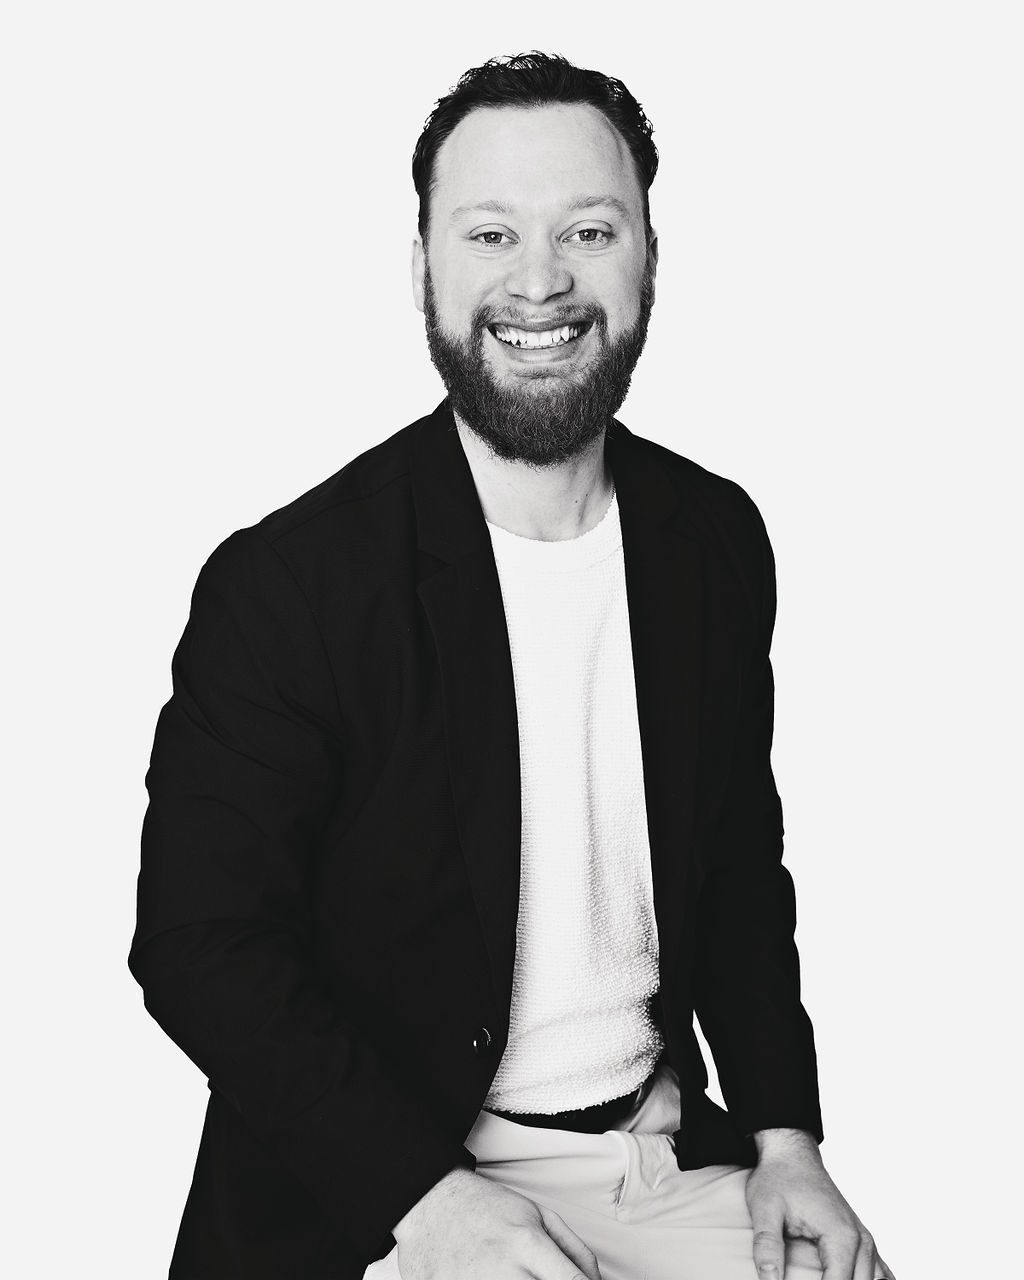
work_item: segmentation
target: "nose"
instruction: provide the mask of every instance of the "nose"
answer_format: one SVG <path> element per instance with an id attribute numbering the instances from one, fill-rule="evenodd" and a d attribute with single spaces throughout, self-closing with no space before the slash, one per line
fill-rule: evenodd
<path id="1" fill-rule="evenodd" d="M 506 277 L 505 286 L 508 294 L 539 305 L 553 297 L 570 292 L 573 287 L 573 277 L 557 247 L 549 242 L 537 242 L 531 245 L 523 245 Z"/>

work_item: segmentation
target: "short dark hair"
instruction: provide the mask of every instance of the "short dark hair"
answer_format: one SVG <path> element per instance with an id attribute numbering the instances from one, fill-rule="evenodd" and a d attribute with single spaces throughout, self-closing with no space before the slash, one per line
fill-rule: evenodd
<path id="1" fill-rule="evenodd" d="M 419 200 L 418 228 L 425 246 L 438 150 L 460 122 L 476 107 L 533 107 L 556 103 L 588 103 L 601 111 L 623 139 L 632 154 L 642 193 L 644 219 L 649 238 L 651 233 L 648 192 L 658 169 L 658 153 L 652 138 L 653 128 L 642 108 L 622 81 L 589 69 L 578 68 L 561 55 L 532 52 L 492 58 L 480 66 L 467 70 L 447 96 L 440 98 L 425 123 L 412 156 L 412 177 Z"/>

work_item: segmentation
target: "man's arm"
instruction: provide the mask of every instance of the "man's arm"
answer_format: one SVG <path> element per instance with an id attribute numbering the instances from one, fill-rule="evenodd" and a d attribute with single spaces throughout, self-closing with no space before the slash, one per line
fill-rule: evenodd
<path id="1" fill-rule="evenodd" d="M 774 684 L 769 652 L 777 607 L 774 557 L 762 519 L 755 505 L 742 490 L 738 491 L 748 514 L 748 534 L 739 557 L 747 568 L 755 610 L 754 631 L 742 676 L 729 782 L 707 857 L 708 873 L 699 898 L 694 976 L 694 1007 L 713 1054 L 729 1112 L 743 1134 L 775 1128 L 803 1129 L 820 1142 L 823 1137 L 812 1026 L 800 1000 L 799 961 L 794 939 L 796 916 L 793 880 L 783 864 L 783 811 L 770 763 L 774 716 Z"/>
<path id="2" fill-rule="evenodd" d="M 745 494 L 760 551 L 750 561 L 758 565 L 760 618 L 742 689 L 730 782 L 700 901 L 695 980 L 695 1010 L 712 1050 L 729 1113 L 757 1147 L 758 1161 L 747 1182 L 746 1195 L 754 1232 L 753 1259 L 763 1280 L 783 1280 L 786 1236 L 803 1236 L 816 1242 L 826 1280 L 872 1280 L 893 1275 L 875 1251 L 874 1241 L 825 1170 L 818 1147 L 823 1138 L 813 1032 L 800 998 L 799 961 L 794 938 L 796 919 L 793 880 L 782 864 L 783 840 L 782 810 L 770 762 L 774 715 L 774 684 L 769 654 L 776 613 L 775 559 L 759 511 Z"/>
<path id="3" fill-rule="evenodd" d="M 335 1214 L 358 1249 L 376 1255 L 389 1243 L 391 1225 L 451 1168 L 475 1168 L 475 1158 L 387 1077 L 372 1045 L 357 1035 L 319 980 L 311 959 L 309 876 L 318 839 L 337 800 L 343 747 L 337 698 L 322 639 L 308 605 L 285 563 L 257 530 L 241 530 L 219 546 L 199 573 L 189 620 L 172 662 L 173 695 L 160 713 L 146 785 L 151 798 L 143 826 L 137 926 L 128 960 L 152 1016 L 204 1073 L 261 1142 L 272 1149 L 329 1214 Z"/>

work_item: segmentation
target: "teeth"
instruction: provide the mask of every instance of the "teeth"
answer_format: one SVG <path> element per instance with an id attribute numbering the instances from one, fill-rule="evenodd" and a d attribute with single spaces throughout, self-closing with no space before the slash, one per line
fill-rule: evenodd
<path id="1" fill-rule="evenodd" d="M 560 345 L 578 336 L 580 331 L 580 325 L 567 325 L 557 329 L 538 332 L 528 331 L 505 325 L 497 325 L 494 330 L 497 337 L 508 344 L 526 348 L 539 348 Z"/>

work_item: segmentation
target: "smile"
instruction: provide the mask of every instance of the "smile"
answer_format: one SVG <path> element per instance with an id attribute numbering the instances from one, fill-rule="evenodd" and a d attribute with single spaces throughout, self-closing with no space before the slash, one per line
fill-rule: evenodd
<path id="1" fill-rule="evenodd" d="M 577 339 L 591 327 L 591 322 L 584 322 L 541 331 L 526 330 L 507 325 L 492 325 L 488 327 L 493 336 L 503 344 L 522 349 L 537 349 L 563 346 Z"/>

